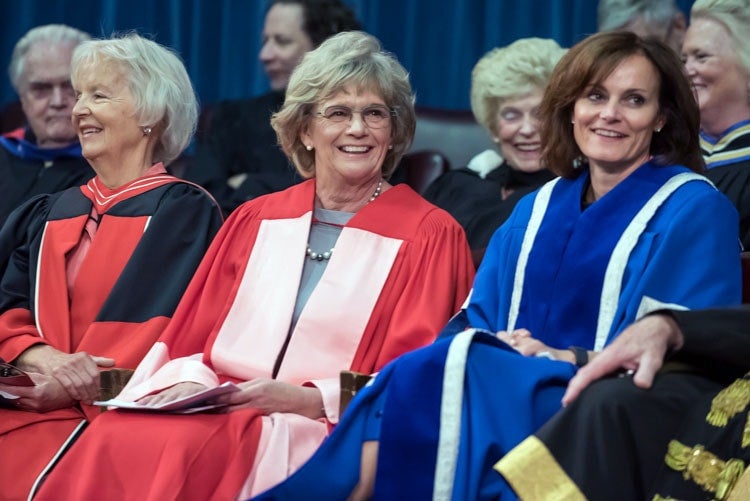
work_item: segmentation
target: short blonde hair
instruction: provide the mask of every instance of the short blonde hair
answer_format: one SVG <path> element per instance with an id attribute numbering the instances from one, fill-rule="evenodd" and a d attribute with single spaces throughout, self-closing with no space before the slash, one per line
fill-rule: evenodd
<path id="1" fill-rule="evenodd" d="M 741 64 L 745 71 L 750 73 L 750 0 L 696 0 L 691 9 L 691 20 L 698 18 L 707 18 L 717 21 L 725 27 L 733 40 Z"/>
<path id="2" fill-rule="evenodd" d="M 391 148 L 387 153 L 382 166 L 382 175 L 387 178 L 392 174 L 401 158 L 411 145 L 416 127 L 413 95 L 406 71 L 392 54 L 382 50 L 379 41 L 374 37 L 359 30 L 337 34 L 325 41 L 316 49 L 307 53 L 292 74 L 287 88 L 285 102 L 281 110 L 272 116 L 271 122 L 283 150 L 303 177 L 309 178 L 315 175 L 314 152 L 306 150 L 300 136 L 308 127 L 316 104 L 331 98 L 350 85 L 377 93 L 384 101 L 386 106 L 395 111 L 395 115 L 391 119 Z"/>
<path id="3" fill-rule="evenodd" d="M 471 105 L 475 118 L 492 136 L 496 136 L 497 114 L 499 109 L 505 101 L 524 96 L 536 90 L 543 91 L 556 64 L 566 51 L 553 40 L 536 38 L 524 38 L 516 41 L 506 47 L 493 49 L 483 56 L 472 69 Z"/>
<path id="4" fill-rule="evenodd" d="M 188 74 L 179 56 L 174 51 L 132 32 L 109 39 L 85 41 L 76 48 L 71 63 L 73 83 L 75 87 L 81 71 L 92 64 L 113 63 L 123 69 L 135 101 L 136 118 L 141 126 L 155 126 L 155 130 L 162 131 L 154 151 L 154 161 L 167 165 L 177 158 L 188 145 L 196 129 L 198 114 L 198 101 Z"/>

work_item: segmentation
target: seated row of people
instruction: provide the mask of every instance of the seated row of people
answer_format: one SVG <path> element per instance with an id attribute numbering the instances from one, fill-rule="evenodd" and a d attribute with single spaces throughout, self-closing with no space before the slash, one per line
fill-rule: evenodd
<path id="1" fill-rule="evenodd" d="M 475 280 L 470 301 L 464 311 L 450 322 L 437 342 L 396 359 L 353 399 L 338 427 L 307 464 L 285 482 L 262 495 L 260 499 L 331 498 L 372 498 L 512 499 L 513 490 L 491 466 L 559 411 L 561 399 L 576 369 L 617 339 L 621 332 L 640 317 L 662 308 L 697 309 L 740 304 L 741 286 L 737 212 L 726 197 L 701 175 L 705 166 L 699 148 L 699 111 L 679 58 L 663 43 L 625 32 L 595 34 L 570 49 L 555 68 L 539 108 L 543 162 L 561 176 L 520 201 L 510 217 L 493 236 Z M 519 457 L 525 473 L 539 465 Z M 326 477 L 324 471 L 337 471 L 335 478 Z"/>
<path id="2" fill-rule="evenodd" d="M 205 192 L 165 174 L 162 167 L 184 148 L 183 133 L 175 135 L 174 124 L 195 124 L 194 95 L 185 108 L 154 98 L 154 82 L 174 82 L 181 95 L 193 95 L 183 67 L 174 54 L 137 36 L 81 44 L 73 59 L 74 86 L 80 98 L 73 112 L 84 155 L 98 174 L 87 186 L 32 200 L 13 215 L 2 236 L 6 268 L 1 284 L 10 301 L 0 314 L 5 325 L 0 354 L 32 373 L 35 387 L 0 386 L 8 396 L 6 444 L 33 443 L 24 433 L 34 430 L 33 471 L 14 472 L 20 498 L 34 490 L 84 421 L 96 417 L 88 405 L 98 392 L 98 367 L 132 366 L 126 347 L 143 332 L 140 357 L 160 334 L 121 397 L 155 405 L 231 381 L 240 389 L 217 400 L 229 413 L 179 416 L 110 412 L 95 420 L 44 482 L 39 498 L 133 497 L 242 497 L 255 495 L 283 480 L 312 455 L 337 420 L 337 373 L 343 367 L 370 373 L 382 370 L 309 464 L 264 497 L 312 496 L 318 488 L 324 496 L 426 494 L 477 497 L 512 492 L 490 465 L 550 418 L 575 370 L 641 316 L 664 307 L 701 308 L 739 303 L 738 214 L 725 197 L 706 182 L 698 142 L 699 114 L 680 62 L 664 44 L 623 33 L 596 35 L 575 46 L 556 67 L 540 104 L 542 161 L 561 176 L 522 200 L 492 240 L 467 307 L 444 328 L 446 338 L 426 348 L 468 292 L 473 273 L 463 232 L 453 219 L 402 186 L 391 186 L 386 180 L 409 145 L 414 131 L 413 98 L 404 69 L 367 34 L 353 32 L 335 36 L 307 55 L 292 76 L 283 108 L 272 120 L 282 148 L 309 182 L 242 206 L 223 227 L 202 262 L 177 265 L 182 274 L 163 264 L 169 258 L 142 259 L 147 237 L 161 239 L 155 214 L 180 187 L 208 204 L 201 209 L 207 221 L 220 220 L 219 210 Z M 173 275 L 184 278 L 169 301 L 139 278 L 156 267 L 171 285 Z M 96 234 L 133 234 L 134 245 L 116 251 Z M 129 269 L 126 287 L 149 291 L 125 298 L 114 293 Z M 336 486 L 321 481 L 321 471 L 338 468 Z M 175 224 L 170 239 L 183 246 L 187 230 Z M 486 378 L 514 383 L 488 393 Z M 196 225 L 176 208 L 170 213 L 194 230 Z M 45 408 L 62 414 L 49 420 L 35 411 Z M 68 302 L 47 299 L 57 286 Z M 142 104 L 141 95 L 154 99 L 156 111 Z M 131 331 L 125 344 L 120 327 Z"/>
<path id="3" fill-rule="evenodd" d="M 259 56 L 271 81 L 273 92 L 255 99 L 226 101 L 208 109 L 196 155 L 180 160 L 177 174 L 208 189 L 227 214 L 244 201 L 302 181 L 278 145 L 267 118 L 282 105 L 289 75 L 304 54 L 332 34 L 359 27 L 352 11 L 338 0 L 273 0 L 266 15 L 263 46 Z M 431 185 L 424 195 L 429 201 L 450 212 L 464 228 L 476 261 L 480 260 L 492 233 L 509 215 L 518 198 L 552 178 L 550 172 L 538 163 L 536 122 L 527 117 L 522 124 L 500 120 L 500 107 L 509 108 L 531 88 L 545 85 L 547 76 L 562 52 L 553 41 L 529 39 L 490 52 L 478 62 L 472 73 L 471 101 L 475 118 L 498 144 L 499 152 L 488 151 L 480 153 L 464 168 L 453 169 Z M 34 68 L 56 67 L 64 76 L 65 66 L 76 43 L 89 35 L 58 25 L 35 29 L 17 45 L 11 65 L 11 75 L 27 110 L 43 111 L 45 122 L 30 116 L 30 128 L 17 130 L 0 140 L 13 161 L 0 162 L 0 168 L 8 169 L 4 215 L 30 196 L 58 190 L 85 181 L 94 174 L 80 156 L 73 133 L 59 119 L 69 111 L 71 94 L 48 92 L 54 98 L 45 106 L 24 82 L 36 79 L 51 89 L 66 82 L 63 77 L 51 82 L 45 75 L 26 74 Z M 742 79 L 735 76 L 745 70 L 732 43 L 721 43 L 722 28 L 704 29 L 699 18 L 689 35 L 683 56 L 692 79 L 696 80 L 702 114 L 702 147 L 709 169 L 708 176 L 733 202 L 741 214 L 741 239 L 750 246 L 750 198 L 743 166 L 749 158 L 743 154 L 746 134 Z M 679 52 L 685 36 L 684 17 L 672 0 L 642 5 L 626 0 L 601 0 L 598 7 L 600 30 L 625 29 L 662 38 Z M 64 134 L 62 151 L 43 141 L 34 142 L 34 131 L 45 139 L 48 135 L 40 125 L 56 124 L 58 135 Z M 26 150 L 59 160 L 56 169 L 43 168 L 40 160 L 33 169 Z M 709 50 L 715 63 L 727 65 L 729 71 L 717 73 L 696 56 Z M 731 21 L 727 27 L 742 48 L 741 25 L 734 26 Z M 718 85 L 703 85 L 700 81 L 719 77 Z M 26 134 L 31 134 L 25 147 L 16 140 Z M 394 178 L 397 182 L 405 178 L 397 172 Z M 252 141 L 240 140 L 250 135 Z"/>
<path id="4" fill-rule="evenodd" d="M 92 468 L 74 458 L 76 482 L 70 482 L 64 460 L 46 480 L 38 498 L 128 497 L 132 499 L 228 498 L 252 494 L 278 483 L 308 458 L 338 419 L 338 378 L 341 368 L 373 373 L 399 355 L 429 343 L 466 298 L 475 272 L 462 228 L 447 213 L 430 204 L 406 186 L 391 186 L 387 179 L 410 144 L 415 130 L 414 98 L 405 69 L 369 35 L 349 31 L 308 54 L 291 79 L 284 108 L 272 120 L 285 152 L 309 181 L 241 206 L 219 230 L 222 212 L 204 189 L 165 174 L 164 167 L 186 147 L 197 117 L 196 100 L 184 67 L 174 53 L 137 35 L 81 43 L 72 56 L 72 83 L 78 97 L 72 117 L 85 156 L 97 174 L 86 186 L 32 199 L 12 214 L 0 236 L 4 252 L 0 317 L 0 355 L 31 375 L 34 387 L 0 386 L 8 397 L 0 414 L 2 451 L 0 474 L 4 497 L 21 500 L 36 492 L 44 476 L 88 422 L 92 442 L 77 441 L 76 454 L 95 454 L 101 467 L 113 470 L 112 482 L 84 482 L 79 467 L 100 479 Z M 98 397 L 100 367 L 138 368 L 121 398 L 157 401 L 174 398 L 231 380 L 241 389 L 224 400 L 230 413 L 175 416 L 130 415 L 111 411 L 102 416 L 91 404 Z M 96 451 L 99 421 L 106 436 L 110 426 L 118 431 L 104 442 L 118 450 L 111 463 Z M 147 457 L 150 451 L 158 457 L 168 429 L 180 444 L 165 463 Z M 190 463 L 197 469 L 185 477 L 184 465 Z M 127 424 L 129 419 L 145 420 L 144 426 Z"/>

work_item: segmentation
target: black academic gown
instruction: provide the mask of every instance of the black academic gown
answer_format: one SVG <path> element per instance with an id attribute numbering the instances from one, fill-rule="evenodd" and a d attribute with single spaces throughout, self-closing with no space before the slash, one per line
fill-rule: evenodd
<path id="1" fill-rule="evenodd" d="M 12 210 L 36 195 L 52 193 L 63 190 L 70 187 L 83 185 L 95 174 L 86 160 L 79 156 L 64 156 L 48 161 L 21 158 L 0 147 L 0 226 L 3 224 Z"/>
<path id="2" fill-rule="evenodd" d="M 592 500 L 631 500 L 652 499 L 654 494 L 682 499 L 712 499 L 711 495 L 664 463 L 670 440 L 677 439 L 691 447 L 696 444 L 723 443 L 724 450 L 715 452 L 728 458 L 737 453 L 737 432 L 731 427 L 714 428 L 705 421 L 714 396 L 732 381 L 750 369 L 750 305 L 730 309 L 671 312 L 684 333 L 685 344 L 680 351 L 671 356 L 649 390 L 636 388 L 630 376 L 617 376 L 596 382 L 540 429 L 528 444 L 523 444 L 506 456 L 506 460 L 516 462 L 522 468 L 531 451 L 549 482 L 544 486 L 528 484 L 517 474 L 515 479 L 506 476 L 522 499 L 530 499 L 530 492 L 540 496 L 574 492 Z M 747 419 L 747 410 L 739 413 L 735 420 Z M 743 453 L 750 460 L 750 453 Z"/>
<path id="3" fill-rule="evenodd" d="M 512 168 L 504 161 L 499 167 L 489 172 L 484 178 L 468 167 L 449 171 L 434 181 L 426 190 L 424 196 L 427 200 L 449 212 L 465 230 L 472 251 L 485 249 L 493 233 L 510 215 L 518 200 L 554 177 L 550 171 L 544 170 L 532 173 L 525 173 Z M 502 189 L 510 191 L 510 195 L 502 199 Z"/>
<path id="4" fill-rule="evenodd" d="M 280 109 L 284 100 L 284 92 L 271 92 L 251 99 L 231 100 L 218 103 L 211 113 L 204 139 L 198 141 L 195 157 L 188 162 L 184 177 L 204 187 L 215 197 L 227 214 L 242 203 L 262 195 L 284 189 L 302 180 L 279 146 L 276 135 L 270 124 L 271 115 Z M 235 190 L 227 183 L 231 178 L 243 174 L 247 176 Z"/>
<path id="5" fill-rule="evenodd" d="M 701 139 L 701 147 L 708 169 L 706 175 L 732 202 L 738 210 L 740 217 L 740 238 L 745 250 L 750 250 L 750 119 L 731 126 L 719 139 L 714 139 L 702 134 Z"/>

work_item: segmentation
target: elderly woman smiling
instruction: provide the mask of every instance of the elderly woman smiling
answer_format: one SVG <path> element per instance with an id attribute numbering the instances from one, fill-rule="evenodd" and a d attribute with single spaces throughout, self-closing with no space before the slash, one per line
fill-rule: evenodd
<path id="1" fill-rule="evenodd" d="M 101 409 L 87 405 L 99 396 L 99 367 L 135 368 L 161 334 L 221 222 L 221 212 L 206 191 L 166 174 L 164 166 L 177 157 L 189 142 L 197 121 L 197 102 L 185 68 L 176 55 L 152 41 L 131 34 L 122 38 L 82 42 L 72 58 L 72 82 L 78 99 L 73 109 L 73 124 L 81 143 L 83 154 L 97 174 L 87 185 L 32 199 L 12 213 L 0 236 L 0 288 L 0 357 L 31 373 L 35 387 L 0 386 L 0 390 L 12 397 L 2 401 L 11 409 L 0 409 L 0 481 L 3 499 L 26 499 L 36 478 Z"/>
<path id="2" fill-rule="evenodd" d="M 745 250 L 750 250 L 750 0 L 696 0 L 691 10 L 691 22 L 684 41 L 682 55 L 685 67 L 698 100 L 701 120 L 701 146 L 708 169 L 707 176 L 734 204 L 740 215 L 740 236 Z"/>
<path id="3" fill-rule="evenodd" d="M 465 229 L 471 249 L 480 261 L 491 235 L 510 215 L 517 201 L 555 176 L 540 164 L 541 140 L 539 133 L 538 111 L 544 90 L 555 65 L 565 52 L 554 40 L 535 38 L 528 38 L 516 41 L 508 46 L 491 50 L 478 61 L 472 72 L 471 103 L 474 116 L 497 144 L 500 155 L 494 150 L 487 150 L 476 155 L 465 168 L 454 169 L 444 174 L 428 187 L 424 198 L 450 212 Z"/>
<path id="4" fill-rule="evenodd" d="M 391 186 L 386 180 L 409 145 L 415 128 L 413 97 L 405 69 L 371 37 L 358 31 L 336 35 L 306 56 L 291 77 L 283 109 L 272 119 L 282 147 L 308 182 L 245 203 L 232 214 L 213 243 L 165 333 L 138 369 L 119 398 L 151 405 L 170 401 L 231 380 L 241 388 L 216 400 L 228 406 L 225 414 L 159 415 L 111 410 L 97 420 L 48 478 L 38 499 L 59 499 L 62 491 L 74 499 L 106 498 L 153 499 L 231 499 L 254 494 L 284 479 L 312 454 L 338 420 L 339 374 L 343 368 L 373 374 L 396 356 L 431 342 L 468 293 L 474 269 L 462 229 L 446 212 L 429 204 L 406 185 Z"/>

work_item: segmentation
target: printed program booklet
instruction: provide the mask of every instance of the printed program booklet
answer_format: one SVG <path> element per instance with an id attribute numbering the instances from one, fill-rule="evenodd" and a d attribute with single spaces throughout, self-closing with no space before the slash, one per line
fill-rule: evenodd
<path id="1" fill-rule="evenodd" d="M 231 382 L 226 382 L 221 385 L 216 387 L 207 389 L 185 397 L 156 405 L 143 404 L 135 402 L 120 400 L 116 398 L 104 401 L 96 401 L 92 404 L 99 406 L 144 411 L 166 412 L 173 413 L 185 413 L 183 414 L 219 409 L 226 405 L 210 403 L 212 399 L 218 396 L 241 390 L 238 386 Z"/>

